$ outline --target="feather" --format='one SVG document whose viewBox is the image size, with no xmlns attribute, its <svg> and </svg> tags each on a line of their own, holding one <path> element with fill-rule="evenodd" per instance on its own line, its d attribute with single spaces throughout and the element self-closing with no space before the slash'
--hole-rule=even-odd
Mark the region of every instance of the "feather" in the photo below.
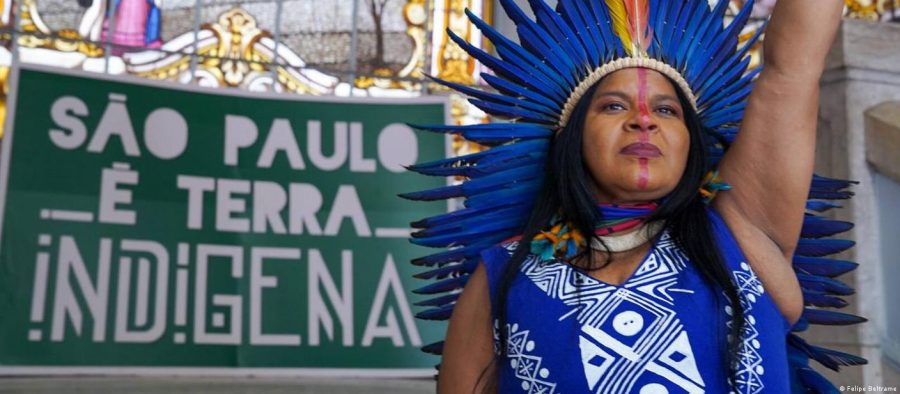
<svg viewBox="0 0 900 394">
<path fill-rule="evenodd" d="M 798 370 L 798 374 L 803 385 L 810 393 L 825 394 L 840 394 L 841 392 L 827 379 L 819 373 L 810 368 L 802 368 Z"/>
<path fill-rule="evenodd" d="M 450 305 L 445 305 L 440 307 L 428 309 L 420 312 L 415 315 L 415 317 L 420 319 L 427 320 L 445 320 L 449 319 L 456 304 L 452 304 Z"/>
<path fill-rule="evenodd" d="M 809 200 L 806 204 L 806 209 L 812 211 L 821 213 L 829 210 L 835 208 L 839 208 L 843 206 L 833 203 L 826 201 L 813 200 Z"/>
<path fill-rule="evenodd" d="M 634 46 L 634 51 L 631 56 L 641 55 L 645 56 L 648 48 L 652 40 L 652 33 L 649 27 L 649 0 L 623 0 L 626 12 L 629 18 L 629 22 L 628 26 L 631 39 Z"/>
<path fill-rule="evenodd" d="M 795 255 L 792 262 L 794 268 L 800 272 L 808 274 L 829 277 L 835 277 L 851 271 L 856 268 L 859 264 L 849 261 L 832 259 L 817 257 L 808 257 Z"/>
<path fill-rule="evenodd" d="M 422 279 L 444 278 L 450 275 L 456 275 L 471 274 L 477 266 L 479 260 L 473 259 L 460 264 L 453 264 L 442 267 L 414 275 L 415 278 Z"/>
<path fill-rule="evenodd" d="M 464 287 L 468 280 L 468 276 L 460 276 L 462 277 L 451 278 L 439 281 L 423 287 L 413 290 L 413 293 L 420 294 L 436 294 L 461 289 Z"/>
<path fill-rule="evenodd" d="M 634 56 L 635 48 L 630 31 L 632 30 L 629 25 L 629 20 L 625 4 L 628 0 L 605 0 L 611 17 L 613 30 L 614 34 L 618 37 L 624 49 L 629 56 Z"/>
<path fill-rule="evenodd" d="M 836 239 L 804 239 L 799 240 L 796 251 L 795 253 L 802 256 L 815 257 L 819 257 L 838 253 L 848 249 L 855 245 L 855 242 L 850 240 Z"/>
<path fill-rule="evenodd" d="M 798 350 L 827 367 L 838 372 L 840 366 L 862 365 L 867 363 L 867 360 L 861 357 L 838 351 L 811 345 L 795 334 L 792 334 L 787 336 L 787 343 L 790 348 Z"/>
<path fill-rule="evenodd" d="M 848 305 L 847 301 L 837 297 L 826 294 L 822 292 L 811 290 L 802 290 L 804 304 L 810 306 L 822 307 L 841 308 L 845 307 Z"/>
<path fill-rule="evenodd" d="M 801 237 L 806 238 L 819 238 L 834 235 L 848 231 L 853 228 L 853 223 L 844 221 L 830 220 L 814 216 L 805 216 L 801 232 Z"/>
<path fill-rule="evenodd" d="M 432 254 L 411 260 L 411 263 L 418 266 L 435 266 L 445 264 L 449 262 L 462 260 L 467 258 L 471 258 L 479 255 L 482 249 L 489 247 L 492 245 L 477 244 L 473 244 L 465 247 L 456 248 Z"/>
<path fill-rule="evenodd" d="M 836 191 L 844 189 L 860 182 L 856 181 L 853 181 L 830 178 L 814 174 L 811 187 L 823 190 Z"/>
<path fill-rule="evenodd" d="M 837 280 L 825 277 L 802 274 L 795 274 L 803 289 L 813 290 L 829 294 L 844 295 L 851 295 L 855 293 L 854 289 L 843 283 Z"/>
<path fill-rule="evenodd" d="M 861 323 L 868 321 L 867 319 L 855 315 L 839 312 L 818 309 L 804 308 L 803 316 L 810 324 L 829 325 L 849 325 Z"/>
<path fill-rule="evenodd" d="M 444 341 L 440 341 L 438 342 L 432 343 L 424 346 L 420 349 L 425 353 L 437 355 L 441 355 L 443 349 Z"/>
<path fill-rule="evenodd" d="M 855 193 L 848 191 L 822 191 L 811 189 L 809 193 L 808 198 L 810 199 L 843 200 L 851 198 Z"/>
<path fill-rule="evenodd" d="M 413 305 L 420 306 L 439 306 L 449 304 L 455 302 L 459 297 L 461 293 L 454 293 L 427 299 L 422 301 L 417 302 Z"/>
</svg>

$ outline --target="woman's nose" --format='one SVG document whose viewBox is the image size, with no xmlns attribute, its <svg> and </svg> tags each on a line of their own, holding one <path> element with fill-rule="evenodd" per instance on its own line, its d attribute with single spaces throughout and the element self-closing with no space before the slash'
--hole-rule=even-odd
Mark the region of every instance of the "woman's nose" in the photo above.
<svg viewBox="0 0 900 394">
<path fill-rule="evenodd" d="M 644 111 L 638 111 L 629 121 L 627 125 L 629 131 L 642 132 L 653 132 L 658 130 L 658 125 L 649 114 Z"/>
</svg>

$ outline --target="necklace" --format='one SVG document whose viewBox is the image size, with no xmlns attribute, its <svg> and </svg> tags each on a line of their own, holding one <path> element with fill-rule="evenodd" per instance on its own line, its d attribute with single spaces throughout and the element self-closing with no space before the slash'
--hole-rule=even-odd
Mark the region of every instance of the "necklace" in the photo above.
<svg viewBox="0 0 900 394">
<path fill-rule="evenodd" d="M 621 235 L 598 235 L 591 240 L 591 249 L 599 251 L 615 253 L 632 250 L 646 243 L 660 232 L 664 226 L 664 221 L 656 221 L 640 227 L 635 231 Z"/>
<path fill-rule="evenodd" d="M 662 227 L 661 221 L 645 225 L 645 220 L 650 217 L 657 207 L 657 202 L 633 204 L 597 204 L 603 218 L 595 225 L 593 237 L 598 237 L 608 244 L 612 252 L 617 252 L 631 250 L 645 243 L 658 234 Z M 587 237 L 572 229 L 571 223 L 564 222 L 557 216 L 552 219 L 547 228 L 535 236 L 531 244 L 531 252 L 546 260 L 557 258 L 570 258 L 574 256 L 581 250 L 588 247 Z M 594 239 L 589 246 L 593 249 L 607 250 Z M 615 235 L 638 227 L 638 230 L 622 236 Z"/>
</svg>

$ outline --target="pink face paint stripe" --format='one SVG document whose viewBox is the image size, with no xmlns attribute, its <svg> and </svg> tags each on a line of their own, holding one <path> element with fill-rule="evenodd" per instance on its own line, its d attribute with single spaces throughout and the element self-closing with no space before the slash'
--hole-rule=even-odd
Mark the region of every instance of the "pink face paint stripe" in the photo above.
<svg viewBox="0 0 900 394">
<path fill-rule="evenodd" d="M 642 143 L 649 143 L 649 138 L 650 114 L 647 102 L 647 80 L 646 76 L 647 70 L 643 68 L 637 68 L 638 78 L 638 95 L 639 117 L 640 125 L 639 138 Z M 639 170 L 638 187 L 641 189 L 646 189 L 649 179 L 648 159 L 643 157 L 639 159 Z"/>
</svg>

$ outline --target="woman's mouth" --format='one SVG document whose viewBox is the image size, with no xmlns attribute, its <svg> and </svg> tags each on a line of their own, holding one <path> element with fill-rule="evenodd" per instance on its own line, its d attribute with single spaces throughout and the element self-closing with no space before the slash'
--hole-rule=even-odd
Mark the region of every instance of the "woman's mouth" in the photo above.
<svg viewBox="0 0 900 394">
<path fill-rule="evenodd" d="M 654 158 L 662 156 L 662 154 L 658 147 L 652 144 L 644 142 L 637 142 L 628 145 L 621 150 L 620 153 L 625 155 L 629 155 L 636 156 L 643 158 Z"/>
</svg>

